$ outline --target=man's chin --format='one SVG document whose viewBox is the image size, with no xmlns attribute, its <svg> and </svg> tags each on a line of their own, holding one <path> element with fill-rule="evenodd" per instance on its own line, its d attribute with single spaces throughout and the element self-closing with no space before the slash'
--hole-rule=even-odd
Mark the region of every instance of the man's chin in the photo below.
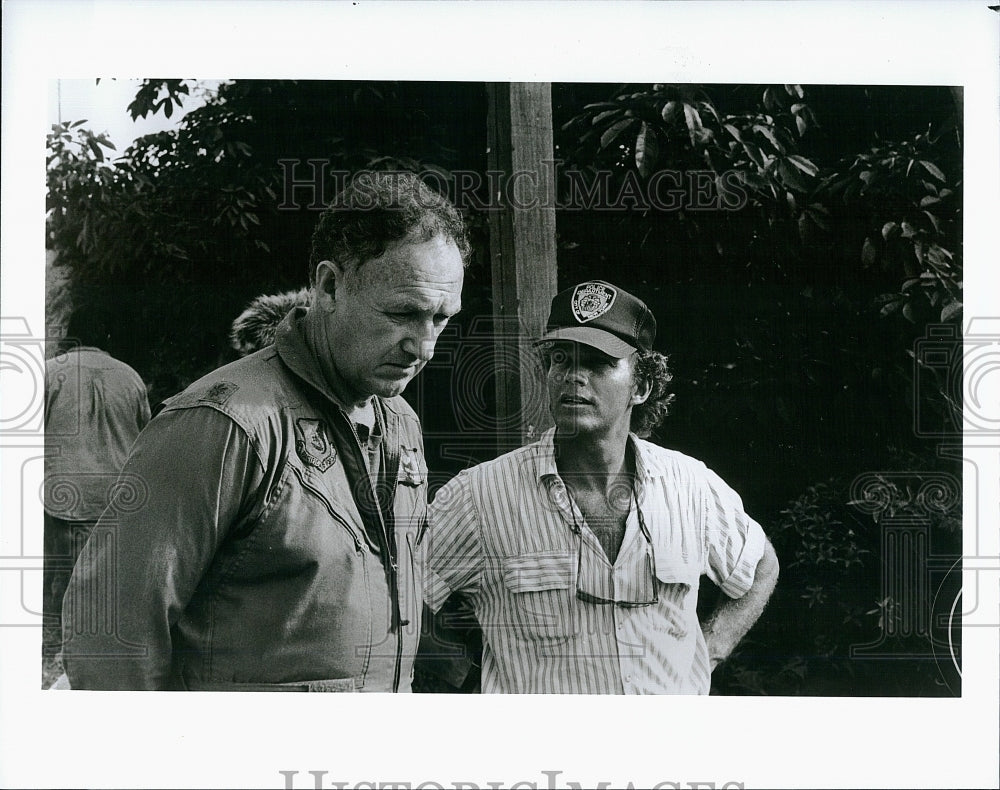
<svg viewBox="0 0 1000 790">
<path fill-rule="evenodd" d="M 391 398 L 401 395 L 414 376 L 410 376 L 402 379 L 381 380 L 375 383 L 374 394 L 383 398 Z"/>
<path fill-rule="evenodd" d="M 576 415 L 561 413 L 556 409 L 556 413 L 553 417 L 556 428 L 559 434 L 563 438 L 572 437 L 586 432 L 585 420 L 582 420 Z"/>
</svg>

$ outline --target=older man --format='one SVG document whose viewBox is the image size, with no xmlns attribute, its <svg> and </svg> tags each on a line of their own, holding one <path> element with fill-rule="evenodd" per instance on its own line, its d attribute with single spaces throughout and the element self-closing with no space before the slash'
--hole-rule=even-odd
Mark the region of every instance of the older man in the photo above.
<svg viewBox="0 0 1000 790">
<path fill-rule="evenodd" d="M 711 669 L 728 655 L 759 616 L 776 582 L 777 559 L 760 526 L 745 513 L 739 496 L 701 462 L 643 440 L 664 416 L 671 398 L 666 357 L 652 350 L 656 322 L 644 302 L 605 281 L 590 281 L 556 295 L 541 346 L 547 372 L 547 387 L 555 426 L 536 443 L 461 473 L 438 493 L 430 510 L 425 549 L 430 559 L 424 585 L 428 605 L 436 612 L 453 593 L 467 597 L 483 630 L 482 691 L 514 693 L 709 693 Z M 696 612 L 700 576 L 711 578 L 729 598 L 701 624 Z"/>
<path fill-rule="evenodd" d="M 65 633 L 64 662 L 73 688 L 317 691 L 408 691 L 421 611 L 415 539 L 426 512 L 426 473 L 419 420 L 399 395 L 432 356 L 439 333 L 459 310 L 468 244 L 461 219 L 453 207 L 410 174 L 363 175 L 323 214 L 313 237 L 310 269 L 312 304 L 289 313 L 278 328 L 274 344 L 205 376 L 168 402 L 138 439 L 122 475 L 136 494 L 111 504 L 75 570 L 64 611 Z"/>
</svg>

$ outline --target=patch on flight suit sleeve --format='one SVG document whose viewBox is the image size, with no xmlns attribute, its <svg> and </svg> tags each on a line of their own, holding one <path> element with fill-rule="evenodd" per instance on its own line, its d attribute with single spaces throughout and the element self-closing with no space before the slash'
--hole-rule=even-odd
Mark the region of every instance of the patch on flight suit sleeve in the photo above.
<svg viewBox="0 0 1000 790">
<path fill-rule="evenodd" d="M 221 381 L 214 384 L 197 399 L 200 401 L 214 403 L 218 405 L 224 404 L 239 387 L 234 383 Z"/>
<path fill-rule="evenodd" d="M 413 448 L 401 447 L 399 472 L 397 480 L 398 484 L 414 487 L 421 485 L 425 481 L 425 476 L 419 462 L 419 453 L 417 448 Z"/>
<path fill-rule="evenodd" d="M 324 421 L 316 419 L 304 418 L 298 418 L 295 425 L 295 445 L 297 454 L 305 464 L 315 467 L 324 472 L 337 461 L 337 452 L 329 437 L 329 432 Z"/>
</svg>

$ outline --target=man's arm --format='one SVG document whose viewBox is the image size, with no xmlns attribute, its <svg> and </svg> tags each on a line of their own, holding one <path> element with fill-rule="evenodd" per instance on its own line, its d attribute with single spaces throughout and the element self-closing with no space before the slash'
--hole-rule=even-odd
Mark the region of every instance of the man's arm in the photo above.
<svg viewBox="0 0 1000 790">
<path fill-rule="evenodd" d="M 748 591 L 740 597 L 727 599 L 718 605 L 702 625 L 712 669 L 727 658 L 761 615 L 776 585 L 779 573 L 778 559 L 770 542 L 765 540 L 764 552 L 757 564 L 753 582 Z"/>
<path fill-rule="evenodd" d="M 480 633 L 471 602 L 461 594 L 478 590 L 482 562 L 478 520 L 468 486 L 467 475 L 453 480 L 440 491 L 428 508 L 428 527 L 424 537 L 426 564 L 424 579 L 424 626 L 415 665 L 423 683 L 429 683 L 428 676 L 436 678 L 456 690 L 478 681 L 478 673 L 473 673 L 472 643 L 480 642 Z"/>
<path fill-rule="evenodd" d="M 120 496 L 106 510 L 76 565 L 65 600 L 63 660 L 72 688 L 97 689 L 154 690 L 170 687 L 173 651 L 171 631 L 191 599 L 224 538 L 245 513 L 244 503 L 261 480 L 260 465 L 246 435 L 226 416 L 207 406 L 164 413 L 152 421 L 136 442 L 118 483 L 128 487 L 135 496 Z"/>
</svg>

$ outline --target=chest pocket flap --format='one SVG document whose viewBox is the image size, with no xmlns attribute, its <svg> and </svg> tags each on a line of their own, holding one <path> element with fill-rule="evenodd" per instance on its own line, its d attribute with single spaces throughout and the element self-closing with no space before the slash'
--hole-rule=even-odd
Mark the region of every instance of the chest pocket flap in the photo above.
<svg viewBox="0 0 1000 790">
<path fill-rule="evenodd" d="M 562 640 L 573 636 L 578 630 L 574 591 L 576 567 L 576 555 L 567 553 L 540 553 L 507 558 L 502 563 L 503 583 L 511 600 L 511 621 L 507 624 L 519 638 L 530 640 Z"/>
<path fill-rule="evenodd" d="M 540 553 L 507 558 L 503 562 L 503 581 L 506 588 L 513 593 L 538 592 L 571 588 L 574 582 L 575 568 L 574 555 L 565 553 Z"/>
<path fill-rule="evenodd" d="M 697 588 L 701 574 L 700 568 L 689 560 L 681 556 L 672 555 L 662 556 L 658 553 L 655 559 L 655 574 L 659 582 L 663 584 L 684 584 L 690 587 Z"/>
</svg>

